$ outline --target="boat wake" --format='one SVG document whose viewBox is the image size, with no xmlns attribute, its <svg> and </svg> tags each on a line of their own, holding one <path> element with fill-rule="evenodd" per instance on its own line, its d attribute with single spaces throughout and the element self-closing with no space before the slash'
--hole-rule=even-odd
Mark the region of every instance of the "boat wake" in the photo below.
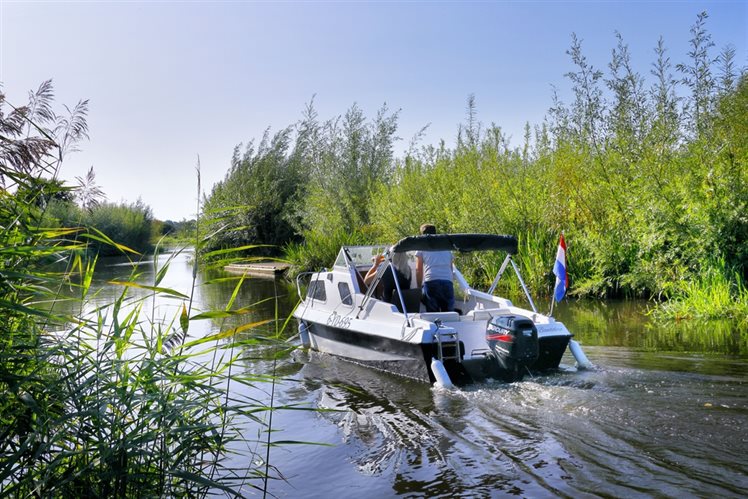
<svg viewBox="0 0 748 499">
<path fill-rule="evenodd" d="M 313 391 L 309 395 L 323 411 L 320 417 L 335 427 L 347 460 L 361 477 L 387 477 L 388 494 L 405 495 L 414 490 L 427 491 L 429 496 L 460 496 L 489 497 L 506 494 L 533 497 L 576 497 L 654 495 L 669 497 L 701 494 L 705 491 L 722 496 L 738 496 L 748 467 L 742 454 L 743 444 L 733 430 L 746 422 L 748 410 L 740 397 L 742 378 L 684 372 L 666 373 L 617 364 L 584 371 L 563 370 L 514 383 L 487 380 L 461 389 L 441 389 L 356 365 L 333 356 L 314 353 L 298 373 Z M 703 386 L 712 386 L 714 395 L 705 400 Z"/>
</svg>

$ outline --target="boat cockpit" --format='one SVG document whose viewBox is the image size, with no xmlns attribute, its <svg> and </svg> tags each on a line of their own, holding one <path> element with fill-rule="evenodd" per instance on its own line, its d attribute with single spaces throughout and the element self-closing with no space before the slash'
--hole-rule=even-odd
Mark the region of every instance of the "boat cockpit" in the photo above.
<svg viewBox="0 0 748 499">
<path fill-rule="evenodd" d="M 400 313 L 408 314 L 420 314 L 424 317 L 427 312 L 421 302 L 421 291 L 416 282 L 416 266 L 415 249 L 411 250 L 408 248 L 414 245 L 409 237 L 392 246 L 380 245 L 358 246 L 346 246 L 341 248 L 334 265 L 334 270 L 350 273 L 355 293 L 365 295 L 360 306 L 364 308 L 368 300 L 376 300 L 383 301 L 395 306 Z M 463 317 L 486 316 L 481 311 L 488 309 L 505 309 L 513 306 L 511 301 L 492 294 L 507 267 L 510 263 L 518 276 L 534 312 L 538 313 L 516 265 L 511 257 L 513 252 L 511 245 L 507 247 L 486 249 L 509 249 L 501 267 L 489 290 L 484 292 L 473 289 L 456 266 L 453 270 L 454 280 L 458 285 L 460 290 L 455 297 L 455 312 L 441 312 L 446 322 L 453 317 Z M 394 252 L 404 252 L 407 256 L 407 262 L 410 278 L 409 288 L 401 288 L 398 282 L 396 292 L 387 298 L 378 292 L 378 286 L 388 266 L 394 273 L 393 258 Z M 368 287 L 364 281 L 364 277 L 376 265 L 377 256 L 385 258 L 379 267 L 373 281 Z M 440 246 L 432 243 L 428 248 Z"/>
</svg>

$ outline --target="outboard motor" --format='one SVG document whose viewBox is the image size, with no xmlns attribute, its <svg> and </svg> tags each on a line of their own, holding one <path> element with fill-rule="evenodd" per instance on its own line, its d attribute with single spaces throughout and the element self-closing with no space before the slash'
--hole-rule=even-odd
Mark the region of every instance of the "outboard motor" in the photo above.
<svg viewBox="0 0 748 499">
<path fill-rule="evenodd" d="M 518 381 L 522 379 L 527 366 L 532 364 L 537 360 L 539 353 L 539 347 L 537 329 L 532 321 L 527 317 L 515 315 L 500 315 L 492 318 L 488 323 L 486 333 L 486 339 L 493 354 L 496 358 L 499 370 L 499 375 L 506 381 Z"/>
</svg>

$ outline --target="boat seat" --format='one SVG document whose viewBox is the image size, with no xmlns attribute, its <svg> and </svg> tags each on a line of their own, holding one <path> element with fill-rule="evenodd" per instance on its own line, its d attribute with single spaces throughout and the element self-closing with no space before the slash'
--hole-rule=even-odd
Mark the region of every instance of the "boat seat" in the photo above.
<svg viewBox="0 0 748 499">
<path fill-rule="evenodd" d="M 510 312 L 506 309 L 496 308 L 492 308 L 490 309 L 484 309 L 470 310 L 465 316 L 470 320 L 478 321 L 485 320 L 489 320 L 493 317 L 500 314 Z"/>
<path fill-rule="evenodd" d="M 405 303 L 406 310 L 408 314 L 417 313 L 420 311 L 421 295 L 421 288 L 413 288 L 411 289 L 402 290 L 403 296 L 403 300 Z M 397 307 L 398 311 L 402 313 L 402 306 L 398 295 L 397 290 L 393 290 L 392 296 L 391 296 L 389 301 Z"/>
<path fill-rule="evenodd" d="M 461 319 L 457 312 L 452 311 L 450 312 L 428 312 L 420 313 L 419 316 L 422 319 L 432 322 L 439 319 L 443 322 L 457 322 Z"/>
</svg>

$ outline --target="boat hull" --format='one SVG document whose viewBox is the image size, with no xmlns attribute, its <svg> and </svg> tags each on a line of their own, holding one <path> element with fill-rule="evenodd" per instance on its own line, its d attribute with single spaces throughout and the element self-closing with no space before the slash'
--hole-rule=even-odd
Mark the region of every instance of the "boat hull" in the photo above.
<svg viewBox="0 0 748 499">
<path fill-rule="evenodd" d="M 434 380 L 427 363 L 433 355 L 425 350 L 425 345 L 392 339 L 349 329 L 343 329 L 317 323 L 305 322 L 304 326 L 308 333 L 309 347 L 318 351 L 339 356 L 351 361 L 373 368 L 426 382 L 433 382 Z"/>
<path fill-rule="evenodd" d="M 305 346 L 321 352 L 338 356 L 350 361 L 379 370 L 433 384 L 436 379 L 430 368 L 432 358 L 438 358 L 437 345 L 433 343 L 415 343 L 393 339 L 350 329 L 344 329 L 317 323 L 302 321 L 300 327 L 305 333 Z M 521 379 L 523 372 L 508 372 L 500 367 L 496 359 L 489 356 L 466 359 L 464 344 L 459 343 L 461 362 L 445 359 L 443 364 L 453 383 L 457 385 L 464 385 L 489 379 L 499 379 L 509 381 Z M 530 367 L 530 371 L 540 371 L 557 368 L 570 339 L 570 336 L 548 337 L 540 339 L 540 355 L 536 362 Z M 443 352 L 454 352 L 455 344 L 442 344 Z"/>
</svg>

